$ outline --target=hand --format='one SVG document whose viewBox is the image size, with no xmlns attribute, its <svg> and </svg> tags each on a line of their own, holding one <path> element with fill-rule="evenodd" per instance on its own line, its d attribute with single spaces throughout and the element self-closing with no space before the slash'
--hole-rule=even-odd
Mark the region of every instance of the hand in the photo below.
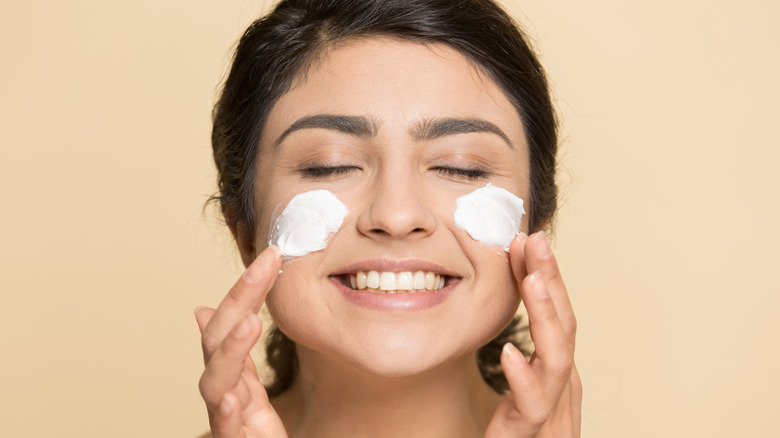
<svg viewBox="0 0 780 438">
<path fill-rule="evenodd" d="M 255 366 L 249 354 L 259 338 L 262 330 L 261 323 L 257 315 L 278 274 L 280 263 L 278 247 L 269 247 L 259 255 L 229 292 L 216 310 L 204 307 L 196 309 L 195 316 L 202 336 L 205 370 L 200 380 L 200 392 L 207 406 L 213 438 L 256 437 L 274 438 L 287 436 L 281 420 L 271 405 L 264 387 L 259 380 Z"/>
<path fill-rule="evenodd" d="M 491 438 L 518 437 L 535 437 L 564 438 L 580 436 L 582 391 L 581 382 L 574 363 L 576 323 L 572 307 L 555 258 L 543 233 L 539 232 L 528 237 L 521 235 L 514 239 L 510 248 L 510 258 L 513 272 L 520 286 L 520 292 L 528 313 L 530 331 L 536 350 L 527 362 L 518 349 L 510 344 L 505 345 L 501 357 L 501 363 L 510 386 L 510 392 L 497 409 L 484 436 Z"/>
</svg>

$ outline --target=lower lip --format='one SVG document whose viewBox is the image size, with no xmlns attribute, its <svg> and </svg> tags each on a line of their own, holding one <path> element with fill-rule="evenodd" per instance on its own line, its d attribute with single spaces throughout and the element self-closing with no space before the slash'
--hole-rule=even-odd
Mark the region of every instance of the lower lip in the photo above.
<svg viewBox="0 0 780 438">
<path fill-rule="evenodd" d="M 414 311 L 427 309 L 440 304 L 448 298 L 458 282 L 457 280 L 451 281 L 444 288 L 434 291 L 426 291 L 410 293 L 402 293 L 390 294 L 370 292 L 363 290 L 356 290 L 343 285 L 339 279 L 331 277 L 331 280 L 342 295 L 350 302 L 361 307 L 377 310 L 388 311 Z"/>
</svg>

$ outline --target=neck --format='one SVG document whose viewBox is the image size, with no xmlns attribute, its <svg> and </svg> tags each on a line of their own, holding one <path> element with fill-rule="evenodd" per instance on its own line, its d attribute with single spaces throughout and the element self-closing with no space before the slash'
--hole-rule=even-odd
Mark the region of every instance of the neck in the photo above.
<svg viewBox="0 0 780 438">
<path fill-rule="evenodd" d="M 332 360 L 299 346 L 298 350 L 300 370 L 293 384 L 285 393 L 274 399 L 272 403 L 282 419 L 290 437 L 324 438 L 329 437 L 465 437 L 481 437 L 501 397 L 482 380 L 477 365 L 475 352 L 452 360 L 417 375 L 398 377 L 379 376 L 345 363 Z"/>
</svg>

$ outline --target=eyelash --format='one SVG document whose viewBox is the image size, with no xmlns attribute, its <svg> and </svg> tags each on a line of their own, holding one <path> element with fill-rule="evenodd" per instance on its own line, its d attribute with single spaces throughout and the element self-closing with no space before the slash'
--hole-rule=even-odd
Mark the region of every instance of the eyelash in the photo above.
<svg viewBox="0 0 780 438">
<path fill-rule="evenodd" d="M 343 175 L 359 168 L 355 166 L 310 166 L 299 170 L 303 178 L 322 178 Z"/>
<path fill-rule="evenodd" d="M 482 179 L 487 178 L 491 175 L 486 169 L 474 167 L 475 168 L 469 168 L 447 167 L 441 166 L 432 168 L 432 170 L 448 175 L 470 179 Z"/>
<path fill-rule="evenodd" d="M 299 170 L 304 178 L 321 178 L 337 176 L 348 173 L 359 168 L 355 166 L 310 166 Z M 491 175 L 487 170 L 480 168 L 464 168 L 439 166 L 431 169 L 434 171 L 448 175 L 470 179 L 482 179 L 487 178 Z"/>
</svg>

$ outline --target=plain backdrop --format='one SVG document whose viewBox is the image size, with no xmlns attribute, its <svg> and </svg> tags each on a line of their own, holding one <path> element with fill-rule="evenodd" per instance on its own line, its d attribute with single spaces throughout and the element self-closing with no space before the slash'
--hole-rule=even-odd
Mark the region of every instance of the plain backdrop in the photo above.
<svg viewBox="0 0 780 438">
<path fill-rule="evenodd" d="M 554 242 L 580 322 L 577 361 L 584 383 L 583 437 L 777 437 L 780 354 L 780 288 L 777 281 L 780 165 L 777 128 L 779 116 L 778 2 L 702 0 L 635 2 L 616 1 L 513 0 L 506 3 L 535 42 L 551 79 L 562 121 L 561 181 L 563 198 Z M 0 182 L 4 189 L 0 219 L 0 422 L 4 437 L 192 437 L 207 430 L 207 418 L 196 388 L 202 367 L 198 332 L 191 312 L 197 304 L 216 305 L 242 270 L 241 261 L 213 210 L 201 211 L 216 182 L 210 147 L 210 111 L 238 36 L 269 5 L 262 1 L 138 0 L 132 2 L 28 0 L 4 0 L 0 5 Z"/>
</svg>

